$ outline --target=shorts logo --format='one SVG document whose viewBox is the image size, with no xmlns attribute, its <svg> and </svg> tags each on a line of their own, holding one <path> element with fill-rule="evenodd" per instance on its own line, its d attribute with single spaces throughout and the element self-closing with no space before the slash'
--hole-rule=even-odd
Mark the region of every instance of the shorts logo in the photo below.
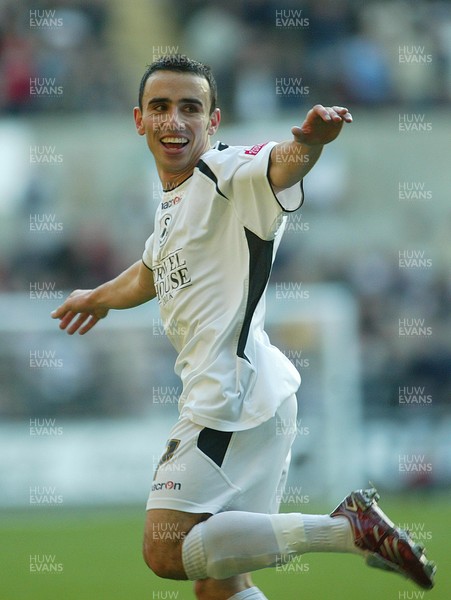
<svg viewBox="0 0 451 600">
<path fill-rule="evenodd" d="M 253 156 L 257 155 L 260 151 L 267 143 L 268 142 L 256 145 L 255 145 L 251 148 L 244 151 L 244 154 Z"/>
<path fill-rule="evenodd" d="M 181 440 L 177 439 L 170 439 L 167 443 L 166 450 L 162 456 L 156 468 L 154 476 L 154 480 L 155 480 L 159 467 L 173 458 L 175 452 L 180 444 Z"/>
<path fill-rule="evenodd" d="M 181 490 L 181 483 L 179 482 L 167 481 L 169 482 L 159 483 L 154 483 L 152 486 L 152 491 L 165 490 L 172 490 L 176 491 Z"/>
</svg>

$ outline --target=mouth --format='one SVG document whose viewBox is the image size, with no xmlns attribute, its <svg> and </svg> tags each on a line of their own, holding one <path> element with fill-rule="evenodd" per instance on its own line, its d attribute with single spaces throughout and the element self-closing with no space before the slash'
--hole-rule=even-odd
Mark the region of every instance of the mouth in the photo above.
<svg viewBox="0 0 451 600">
<path fill-rule="evenodd" d="M 160 139 L 160 143 L 168 150 L 172 150 L 176 151 L 181 150 L 190 142 L 186 137 L 182 136 L 168 136 L 168 135 Z"/>
</svg>

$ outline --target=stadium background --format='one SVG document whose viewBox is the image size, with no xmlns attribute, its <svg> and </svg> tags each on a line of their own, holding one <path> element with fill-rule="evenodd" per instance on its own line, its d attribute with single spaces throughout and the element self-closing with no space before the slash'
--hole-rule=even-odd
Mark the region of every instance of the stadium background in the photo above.
<svg viewBox="0 0 451 600">
<path fill-rule="evenodd" d="M 284 510 L 327 511 L 353 486 L 375 481 L 396 522 L 408 526 L 442 568 L 430 598 L 447 599 L 451 583 L 446 571 L 450 509 L 451 462 L 450 379 L 451 211 L 448 205 L 451 74 L 451 5 L 447 2 L 396 1 L 379 2 L 209 1 L 170 0 L 4 1 L 0 5 L 0 322 L 1 340 L 0 452 L 2 600 L 70 598 L 192 598 L 190 584 L 165 582 L 148 574 L 140 557 L 143 506 L 167 427 L 175 417 L 179 384 L 172 371 L 173 354 L 164 338 L 154 306 L 112 315 L 86 338 L 67 338 L 47 316 L 71 289 L 95 286 L 136 260 L 152 227 L 152 216 L 161 193 L 152 160 L 130 117 L 144 66 L 163 53 L 183 52 L 211 64 L 217 77 L 223 118 L 219 139 L 232 144 L 252 144 L 289 136 L 289 130 L 315 102 L 347 105 L 355 120 L 329 148 L 306 181 L 306 205 L 292 218 L 273 275 L 269 298 L 271 335 L 301 371 L 299 435 Z M 399 578 L 366 570 L 351 557 L 307 555 L 287 572 L 275 568 L 255 576 L 269 598 L 388 599 L 423 598 L 426 594 Z"/>
</svg>

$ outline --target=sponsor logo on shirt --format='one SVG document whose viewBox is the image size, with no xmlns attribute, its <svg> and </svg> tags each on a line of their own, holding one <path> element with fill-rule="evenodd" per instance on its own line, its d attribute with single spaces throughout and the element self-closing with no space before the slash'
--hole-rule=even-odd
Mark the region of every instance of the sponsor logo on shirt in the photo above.
<svg viewBox="0 0 451 600">
<path fill-rule="evenodd" d="M 191 279 L 187 268 L 186 261 L 183 257 L 183 249 L 178 249 L 165 257 L 153 267 L 154 283 L 159 303 L 163 305 L 170 299 L 171 299 L 178 290 L 191 285 Z"/>
<path fill-rule="evenodd" d="M 245 154 L 248 155 L 253 155 L 253 156 L 257 155 L 260 151 L 267 143 L 268 142 L 252 146 L 251 148 L 244 151 Z"/>
<path fill-rule="evenodd" d="M 176 196 L 170 200 L 164 201 L 161 204 L 161 209 L 164 210 L 168 209 L 178 204 L 182 201 L 182 196 Z"/>
</svg>

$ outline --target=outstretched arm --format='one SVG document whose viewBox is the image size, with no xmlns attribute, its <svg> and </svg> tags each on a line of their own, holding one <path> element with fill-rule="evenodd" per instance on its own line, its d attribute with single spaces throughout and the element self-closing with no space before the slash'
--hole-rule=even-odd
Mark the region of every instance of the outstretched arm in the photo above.
<svg viewBox="0 0 451 600">
<path fill-rule="evenodd" d="M 51 313 L 52 318 L 60 319 L 60 328 L 66 330 L 70 335 L 77 331 L 81 334 L 88 332 L 101 319 L 107 316 L 109 309 L 121 309 L 132 308 L 153 299 L 156 295 L 152 272 L 139 260 L 113 280 L 107 282 L 92 290 L 76 290 L 71 293 L 62 305 Z"/>
<path fill-rule="evenodd" d="M 339 134 L 344 123 L 352 123 L 352 117 L 347 108 L 335 106 L 331 107 L 325 107 L 321 105 L 315 105 L 307 114 L 304 123 L 300 126 L 295 126 L 290 130 L 295 138 L 291 141 L 283 142 L 273 147 L 271 154 L 269 172 L 269 180 L 275 192 L 293 186 L 307 174 L 317 161 L 322 151 L 324 145 L 336 139 Z"/>
</svg>

